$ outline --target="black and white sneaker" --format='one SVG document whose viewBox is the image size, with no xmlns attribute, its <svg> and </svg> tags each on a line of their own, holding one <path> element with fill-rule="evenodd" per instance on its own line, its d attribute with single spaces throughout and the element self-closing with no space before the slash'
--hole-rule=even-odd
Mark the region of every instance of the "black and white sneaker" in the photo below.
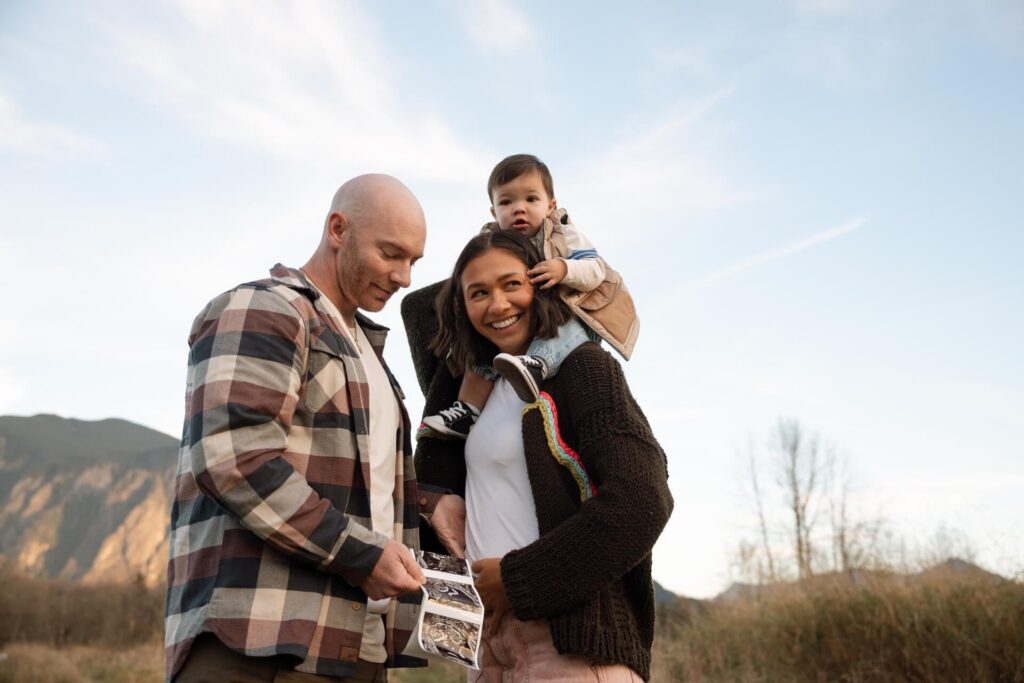
<svg viewBox="0 0 1024 683">
<path fill-rule="evenodd" d="M 469 433 L 479 416 L 479 411 L 469 404 L 458 400 L 448 409 L 441 410 L 438 414 L 427 416 L 422 423 L 439 433 L 458 438 L 466 439 Z"/>
<path fill-rule="evenodd" d="M 539 399 L 539 385 L 545 378 L 547 368 L 546 364 L 540 357 L 528 355 L 516 356 L 505 353 L 501 353 L 494 357 L 493 365 L 496 371 L 509 382 L 520 399 L 528 403 L 532 403 Z"/>
</svg>

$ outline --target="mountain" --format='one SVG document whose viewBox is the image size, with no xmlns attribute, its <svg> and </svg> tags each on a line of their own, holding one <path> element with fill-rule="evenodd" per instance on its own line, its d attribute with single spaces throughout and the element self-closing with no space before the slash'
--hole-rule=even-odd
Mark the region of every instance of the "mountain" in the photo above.
<svg viewBox="0 0 1024 683">
<path fill-rule="evenodd" d="M 678 597 L 673 593 L 656 581 L 654 581 L 654 589 L 655 603 L 658 605 L 675 601 Z"/>
<path fill-rule="evenodd" d="M 717 603 L 740 602 L 787 592 L 795 589 L 806 590 L 840 585 L 869 586 L 900 584 L 905 585 L 951 577 L 974 580 L 992 584 L 999 584 L 1008 580 L 960 558 L 952 557 L 917 572 L 901 573 L 889 570 L 856 569 L 843 572 L 827 572 L 794 581 L 782 581 L 757 584 L 735 582 L 710 601 Z"/>
<path fill-rule="evenodd" d="M 170 436 L 121 419 L 82 421 L 47 414 L 28 417 L 0 416 L 0 559 L 27 575 L 92 582 L 142 580 L 151 586 L 165 579 L 170 497 L 176 463 L 177 440 Z"/>
</svg>

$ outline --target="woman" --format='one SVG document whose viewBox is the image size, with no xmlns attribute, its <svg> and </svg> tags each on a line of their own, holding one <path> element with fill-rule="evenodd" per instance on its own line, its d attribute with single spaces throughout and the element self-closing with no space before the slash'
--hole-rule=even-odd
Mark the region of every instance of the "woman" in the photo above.
<svg viewBox="0 0 1024 683">
<path fill-rule="evenodd" d="M 488 616 L 478 681 L 499 681 L 510 672 L 516 680 L 632 681 L 649 678 L 654 615 L 651 550 L 672 510 L 665 457 L 626 384 L 618 363 L 596 344 L 586 343 L 571 354 L 556 376 L 544 382 L 538 402 L 526 405 L 501 378 L 467 441 L 442 440 L 422 433 L 415 456 L 419 482 L 441 486 L 466 497 L 466 548 Z M 553 291 L 534 289 L 526 272 L 541 259 L 527 239 L 512 231 L 483 232 L 467 244 L 437 299 L 440 328 L 432 348 L 448 350 L 447 363 L 434 362 L 423 353 L 415 359 L 422 384 L 431 372 L 425 415 L 451 403 L 460 386 L 448 366 L 458 374 L 475 365 L 487 365 L 498 351 L 520 356 L 534 337 L 550 337 L 570 314 Z M 412 349 L 424 349 L 432 329 L 424 319 L 434 287 L 406 296 L 403 311 Z"/>
</svg>

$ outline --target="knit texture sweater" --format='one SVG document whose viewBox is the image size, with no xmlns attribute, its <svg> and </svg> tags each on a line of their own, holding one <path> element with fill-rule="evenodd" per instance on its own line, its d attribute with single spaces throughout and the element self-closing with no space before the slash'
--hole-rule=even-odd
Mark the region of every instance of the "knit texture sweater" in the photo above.
<svg viewBox="0 0 1024 683">
<path fill-rule="evenodd" d="M 596 344 L 587 343 L 570 353 L 557 375 L 541 384 L 557 407 L 557 424 L 563 441 L 577 453 L 596 489 L 596 495 L 582 502 L 577 479 L 553 457 L 542 410 L 526 410 L 523 416 L 523 441 L 529 479 L 534 496 L 540 539 L 524 547 L 510 552 L 501 561 L 501 574 L 514 614 L 521 620 L 547 618 L 558 652 L 585 656 L 596 662 L 625 664 L 645 679 L 649 679 L 655 615 L 650 553 L 674 506 L 667 484 L 666 458 L 627 385 L 618 362 Z M 458 395 L 459 381 L 425 349 L 437 325 L 432 306 L 439 284 L 409 294 L 402 303 L 403 315 L 417 372 L 426 397 L 425 415 L 449 406 Z M 415 457 L 418 481 L 465 493 L 464 441 L 420 438 Z"/>
</svg>

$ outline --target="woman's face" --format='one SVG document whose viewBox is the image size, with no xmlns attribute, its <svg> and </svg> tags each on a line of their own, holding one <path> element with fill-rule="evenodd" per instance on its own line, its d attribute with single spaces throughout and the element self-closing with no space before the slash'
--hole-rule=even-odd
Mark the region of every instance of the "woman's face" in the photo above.
<svg viewBox="0 0 1024 683">
<path fill-rule="evenodd" d="M 461 276 L 461 289 L 467 314 L 472 325 L 477 332 L 490 341 L 502 352 L 518 355 L 525 354 L 531 340 L 532 307 L 534 292 L 527 273 L 527 267 L 518 257 L 503 249 L 492 248 L 468 262 Z"/>
</svg>

